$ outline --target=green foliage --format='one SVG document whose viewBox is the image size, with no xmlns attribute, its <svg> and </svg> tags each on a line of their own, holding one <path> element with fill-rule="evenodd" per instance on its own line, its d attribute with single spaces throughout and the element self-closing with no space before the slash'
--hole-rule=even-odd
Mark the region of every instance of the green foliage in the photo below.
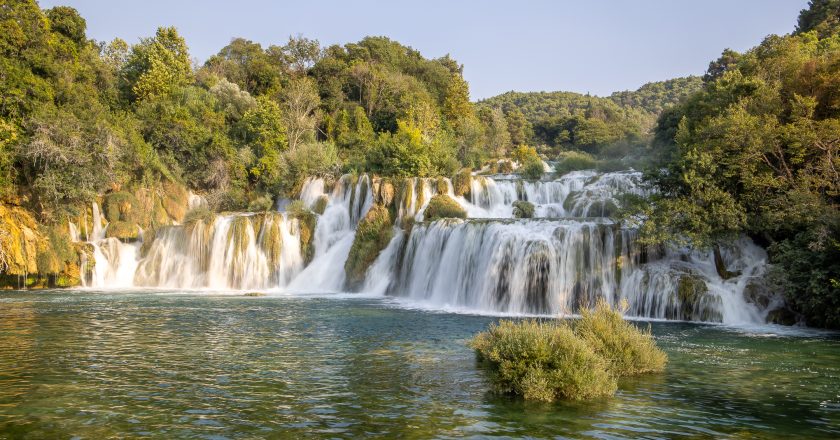
<svg viewBox="0 0 840 440">
<path fill-rule="evenodd" d="M 516 218 L 533 218 L 535 208 L 533 204 L 529 202 L 521 200 L 516 200 L 518 201 L 513 202 L 513 216 Z"/>
<path fill-rule="evenodd" d="M 526 179 L 537 180 L 541 178 L 544 172 L 544 165 L 541 159 L 537 156 L 529 156 L 522 164 L 517 171 L 519 175 Z"/>
<path fill-rule="evenodd" d="M 270 196 L 266 195 L 263 195 L 254 199 L 249 202 L 247 210 L 250 212 L 262 212 L 271 211 L 274 206 L 274 202 Z"/>
<path fill-rule="evenodd" d="M 479 333 L 468 343 L 479 355 L 479 360 L 488 363 L 491 369 L 494 388 L 497 392 L 519 395 L 526 399 L 550 402 L 557 399 L 584 400 L 614 395 L 617 388 L 617 381 L 608 371 L 607 361 L 599 355 L 581 339 L 577 337 L 569 325 L 552 321 L 544 322 L 533 320 L 516 322 L 504 320 L 490 326 L 488 331 Z"/>
<path fill-rule="evenodd" d="M 649 331 L 644 332 L 623 319 L 620 311 L 611 307 L 602 300 L 594 308 L 581 310 L 581 317 L 574 325 L 567 322 L 527 320 L 517 322 L 504 320 L 475 336 L 469 343 L 481 361 L 488 363 L 491 369 L 494 388 L 499 392 L 519 395 L 528 400 L 552 401 L 556 399 L 581 400 L 613 395 L 617 388 L 616 378 L 664 371 L 667 355 L 659 349 Z"/>
<path fill-rule="evenodd" d="M 835 33 L 840 29 L 840 1 L 836 0 L 810 0 L 808 8 L 801 11 L 798 18 L 797 33 L 804 33 L 814 31 L 821 37 L 825 37 Z"/>
<path fill-rule="evenodd" d="M 557 164 L 554 166 L 555 174 L 559 177 L 572 171 L 587 170 L 591 170 L 597 168 L 597 161 L 593 156 L 587 153 L 575 151 L 565 151 L 560 154 Z"/>
<path fill-rule="evenodd" d="M 356 232 L 352 246 L 345 264 L 348 285 L 357 286 L 364 281 L 366 271 L 391 240 L 393 233 L 391 217 L 387 208 L 381 205 L 374 205 L 359 223 Z"/>
<path fill-rule="evenodd" d="M 423 214 L 426 221 L 432 221 L 443 218 L 456 218 L 465 219 L 467 214 L 463 207 L 450 197 L 444 194 L 437 194 L 431 198 Z"/>
<path fill-rule="evenodd" d="M 108 222 L 127 221 L 136 221 L 139 216 L 140 203 L 133 194 L 126 192 L 116 192 L 107 194 L 104 199 L 103 208 L 105 217 Z"/>
<path fill-rule="evenodd" d="M 606 301 L 600 299 L 593 309 L 581 309 L 581 317 L 575 325 L 575 333 L 591 348 L 608 362 L 608 369 L 614 376 L 619 377 L 664 371 L 667 360 L 667 355 L 657 347 L 650 330 L 642 331 L 632 323 L 625 320 L 622 316 L 622 310 L 611 307 Z"/>
<path fill-rule="evenodd" d="M 840 295 L 832 280 L 840 279 L 840 268 L 836 264 L 834 244 L 840 225 L 840 173 L 840 96 L 836 92 L 840 86 L 837 68 L 840 57 L 840 36 L 836 31 L 836 1 L 812 1 L 809 9 L 801 13 L 798 32 L 787 36 L 769 36 L 758 46 L 741 55 L 728 50 L 709 67 L 704 89 L 663 114 L 657 125 L 655 155 L 664 159 L 649 176 L 659 189 L 659 195 L 640 211 L 647 220 L 641 227 L 643 240 L 652 243 L 674 240 L 706 247 L 745 232 L 767 244 L 778 285 L 784 286 L 790 303 L 814 325 L 839 326 L 832 314 L 837 314 Z"/>
<path fill-rule="evenodd" d="M 178 33 L 174 27 L 159 27 L 154 37 L 142 40 L 140 44 L 134 45 L 123 69 L 123 73 L 130 91 L 132 99 L 140 100 L 161 97 L 188 83 L 192 70 L 188 51 L 185 40 Z"/>
</svg>

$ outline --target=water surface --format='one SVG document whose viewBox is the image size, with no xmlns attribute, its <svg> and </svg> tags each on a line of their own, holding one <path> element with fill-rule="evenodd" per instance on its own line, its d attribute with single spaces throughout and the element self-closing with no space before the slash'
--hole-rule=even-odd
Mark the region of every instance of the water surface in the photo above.
<svg viewBox="0 0 840 440">
<path fill-rule="evenodd" d="M 0 438 L 333 438 L 386 437 L 417 438 L 509 437 L 560 438 L 840 438 L 840 339 L 829 333 L 768 327 L 748 329 L 685 323 L 652 322 L 655 337 L 672 359 L 666 373 L 621 382 L 617 397 L 584 403 L 540 404 L 489 394 L 486 375 L 464 342 L 499 318 L 408 309 L 386 299 L 345 296 L 248 297 L 199 293 L 53 291 L 0 293 Z"/>
</svg>

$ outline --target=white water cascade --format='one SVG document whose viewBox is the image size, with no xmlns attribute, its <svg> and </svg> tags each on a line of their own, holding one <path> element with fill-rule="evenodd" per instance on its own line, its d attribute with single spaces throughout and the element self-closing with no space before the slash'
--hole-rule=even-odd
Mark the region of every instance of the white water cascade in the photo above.
<svg viewBox="0 0 840 440">
<path fill-rule="evenodd" d="M 630 171 L 610 173 L 572 172 L 554 180 L 532 181 L 504 177 L 472 176 L 467 193 L 456 196 L 450 179 L 414 178 L 404 180 L 384 197 L 385 180 L 346 174 L 333 183 L 320 178 L 308 178 L 299 194 L 302 205 L 316 213 L 279 212 L 209 215 L 147 233 L 147 242 L 128 244 L 105 238 L 107 227 L 94 204 L 91 242 L 94 246 L 94 287 L 133 286 L 250 290 L 255 289 L 285 292 L 339 292 L 347 290 L 344 267 L 355 238 L 357 225 L 375 203 L 386 203 L 395 217 L 393 238 L 367 270 L 360 291 L 401 298 L 427 307 L 489 313 L 552 315 L 573 312 L 602 298 L 613 304 L 626 301 L 629 306 L 628 315 L 638 317 L 732 323 L 761 323 L 767 313 L 748 299 L 747 288 L 765 272 L 766 253 L 746 238 L 721 247 L 717 263 L 712 251 L 645 247 L 636 241 L 636 230 L 623 228 L 609 219 L 621 205 L 624 195 L 647 196 L 640 173 Z M 424 223 L 424 214 L 431 198 L 443 192 L 458 202 L 468 214 L 467 220 L 447 219 Z M 521 201 L 534 204 L 534 219 L 514 219 L 514 204 Z M 193 209 L 206 203 L 197 196 L 189 197 Z M 316 217 L 314 231 L 299 219 Z M 78 239 L 83 234 L 73 225 L 70 232 Z"/>
</svg>

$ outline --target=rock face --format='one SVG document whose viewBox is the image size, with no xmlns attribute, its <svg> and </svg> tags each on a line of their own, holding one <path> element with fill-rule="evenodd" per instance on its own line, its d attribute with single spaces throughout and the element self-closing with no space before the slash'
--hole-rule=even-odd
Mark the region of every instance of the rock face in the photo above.
<svg viewBox="0 0 840 440">
<path fill-rule="evenodd" d="M 379 254 L 389 243 L 393 235 L 391 216 L 387 208 L 381 205 L 373 205 L 366 215 L 359 223 L 349 255 L 345 263 L 346 280 L 349 286 L 353 287 L 357 286 L 363 282 L 368 268 L 376 259 Z"/>
<path fill-rule="evenodd" d="M 443 218 L 456 218 L 465 219 L 467 215 L 466 211 L 454 200 L 450 196 L 439 194 L 432 197 L 424 214 L 424 220 L 431 221 Z"/>
</svg>

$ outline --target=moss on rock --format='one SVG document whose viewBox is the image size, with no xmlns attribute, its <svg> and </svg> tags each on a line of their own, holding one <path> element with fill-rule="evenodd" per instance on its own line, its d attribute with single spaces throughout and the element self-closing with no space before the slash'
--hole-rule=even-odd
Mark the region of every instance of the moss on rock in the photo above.
<svg viewBox="0 0 840 440">
<path fill-rule="evenodd" d="M 513 216 L 516 218 L 533 218 L 535 208 L 533 204 L 529 202 L 521 200 L 513 202 Z"/>
<path fill-rule="evenodd" d="M 313 212 L 320 215 L 323 214 L 327 206 L 329 199 L 327 195 L 320 195 L 315 202 L 312 209 Z"/>
<path fill-rule="evenodd" d="M 124 221 L 115 221 L 108 224 L 106 231 L 106 238 L 115 238 L 121 241 L 128 242 L 133 242 L 139 239 L 139 226 L 135 223 Z"/>
<path fill-rule="evenodd" d="M 301 245 L 301 251 L 304 258 L 304 263 L 308 264 L 314 256 L 313 238 L 317 222 L 317 215 L 305 207 L 302 201 L 296 199 L 287 206 L 286 211 L 288 216 L 298 221 L 299 234 Z"/>
<path fill-rule="evenodd" d="M 679 278 L 677 288 L 677 296 L 680 302 L 680 315 L 675 319 L 687 320 L 691 320 L 697 306 L 703 297 L 708 293 L 708 289 L 706 283 L 696 275 L 690 274 L 684 274 Z"/>
<path fill-rule="evenodd" d="M 11 206 L 0 203 L 0 272 L 10 275 L 17 276 L 37 273 L 38 269 L 37 259 L 39 243 L 42 239 L 38 231 L 38 226 L 32 215 L 23 208 L 16 206 Z"/>
<path fill-rule="evenodd" d="M 443 218 L 456 218 L 465 219 L 467 215 L 466 211 L 453 199 L 447 195 L 439 194 L 432 197 L 424 213 L 424 220 L 431 221 Z"/>
<path fill-rule="evenodd" d="M 163 207 L 169 217 L 175 221 L 180 223 L 183 219 L 189 207 L 189 201 L 188 192 L 185 187 L 176 183 L 168 182 L 163 185 L 164 195 L 161 201 Z"/>
<path fill-rule="evenodd" d="M 122 221 L 123 222 L 131 222 L 136 223 L 141 217 L 140 213 L 141 209 L 140 203 L 134 194 L 124 191 L 106 194 L 104 198 L 103 207 L 106 220 L 110 223 Z"/>
<path fill-rule="evenodd" d="M 468 198 L 470 197 L 471 188 L 472 180 L 472 174 L 470 168 L 464 168 L 454 175 L 452 179 L 453 191 L 456 196 L 462 196 Z"/>
<path fill-rule="evenodd" d="M 345 270 L 347 277 L 347 285 L 353 289 L 363 282 L 367 268 L 375 261 L 381 251 L 387 246 L 393 235 L 391 216 L 387 208 L 381 205 L 374 205 L 359 223 L 349 255 L 345 263 Z"/>
</svg>

